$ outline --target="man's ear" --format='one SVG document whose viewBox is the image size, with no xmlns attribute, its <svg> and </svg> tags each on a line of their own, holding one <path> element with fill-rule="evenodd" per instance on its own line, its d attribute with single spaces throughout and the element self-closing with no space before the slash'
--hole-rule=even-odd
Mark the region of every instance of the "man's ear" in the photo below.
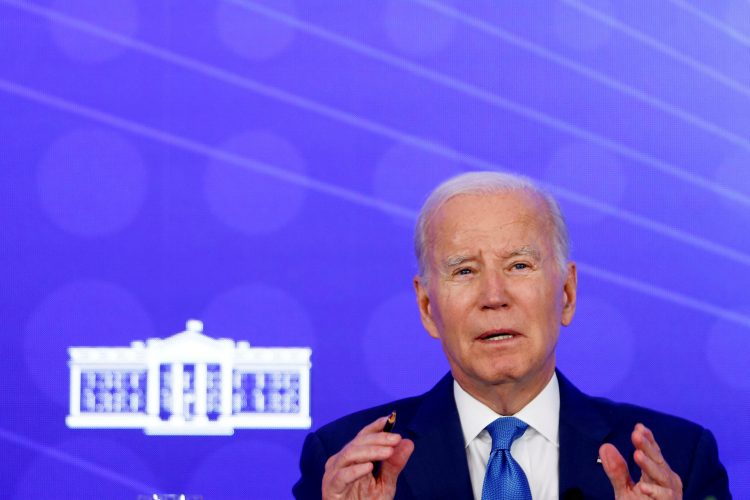
<svg viewBox="0 0 750 500">
<path fill-rule="evenodd" d="M 439 336 L 432 312 L 433 310 L 427 288 L 426 279 L 418 275 L 414 277 L 413 282 L 418 306 L 422 323 L 428 334 L 434 338 L 439 338 Z"/>
<path fill-rule="evenodd" d="M 575 263 L 569 262 L 567 266 L 567 274 L 563 286 L 563 303 L 561 319 L 561 324 L 564 326 L 568 326 L 572 321 L 576 309 L 577 287 L 577 271 Z"/>
</svg>

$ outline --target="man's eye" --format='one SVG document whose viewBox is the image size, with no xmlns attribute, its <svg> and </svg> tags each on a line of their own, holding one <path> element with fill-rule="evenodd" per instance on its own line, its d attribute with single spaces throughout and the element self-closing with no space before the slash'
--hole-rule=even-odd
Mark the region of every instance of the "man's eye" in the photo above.
<svg viewBox="0 0 750 500">
<path fill-rule="evenodd" d="M 528 268 L 529 266 L 525 263 L 516 263 L 511 267 L 515 270 L 524 270 Z"/>
<path fill-rule="evenodd" d="M 468 275 L 472 273 L 472 270 L 468 268 L 462 268 L 458 270 L 456 274 L 461 275 Z"/>
</svg>

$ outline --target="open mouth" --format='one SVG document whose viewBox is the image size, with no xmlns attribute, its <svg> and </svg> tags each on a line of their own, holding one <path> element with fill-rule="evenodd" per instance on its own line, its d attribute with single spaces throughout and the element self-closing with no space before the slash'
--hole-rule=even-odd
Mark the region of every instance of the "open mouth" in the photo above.
<svg viewBox="0 0 750 500">
<path fill-rule="evenodd" d="M 477 339 L 481 341 L 498 342 L 510 340 L 519 335 L 519 333 L 511 330 L 493 330 L 482 333 Z"/>
</svg>

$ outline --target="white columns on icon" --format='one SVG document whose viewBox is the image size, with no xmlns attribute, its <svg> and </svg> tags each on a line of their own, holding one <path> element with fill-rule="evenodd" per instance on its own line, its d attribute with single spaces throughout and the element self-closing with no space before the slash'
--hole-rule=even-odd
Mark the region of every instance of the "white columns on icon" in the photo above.
<svg viewBox="0 0 750 500">
<path fill-rule="evenodd" d="M 230 435 L 237 428 L 310 428 L 310 349 L 302 347 L 251 347 L 248 342 L 205 336 L 202 321 L 189 320 L 184 331 L 163 339 L 157 338 L 131 342 L 129 347 L 69 347 L 70 386 L 69 393 L 70 408 L 66 423 L 70 428 L 142 428 L 148 434 Z"/>
<path fill-rule="evenodd" d="M 207 382 L 208 372 L 206 363 L 196 363 L 195 368 L 194 375 L 195 413 L 193 418 L 198 422 L 208 422 L 207 411 Z"/>
<path fill-rule="evenodd" d="M 175 422 L 181 422 L 185 420 L 185 412 L 183 400 L 184 396 L 184 392 L 183 363 L 173 363 L 170 370 L 171 376 L 171 392 L 172 400 L 170 421 Z"/>
<path fill-rule="evenodd" d="M 146 413 L 150 418 L 155 420 L 159 418 L 160 402 L 160 366 L 157 360 L 153 359 L 148 362 L 146 404 Z"/>
</svg>

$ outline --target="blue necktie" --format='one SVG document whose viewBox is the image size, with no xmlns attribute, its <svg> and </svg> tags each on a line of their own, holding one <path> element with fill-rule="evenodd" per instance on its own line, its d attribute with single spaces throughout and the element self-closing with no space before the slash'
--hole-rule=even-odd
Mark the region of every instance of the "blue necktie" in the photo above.
<svg viewBox="0 0 750 500">
<path fill-rule="evenodd" d="M 482 491 L 482 500 L 532 500 L 530 489 L 527 478 L 520 466 L 511 455 L 510 448 L 514 440 L 522 435 L 529 425 L 514 417 L 500 417 L 486 427 L 492 438 L 492 449 L 488 463 Z"/>
</svg>

